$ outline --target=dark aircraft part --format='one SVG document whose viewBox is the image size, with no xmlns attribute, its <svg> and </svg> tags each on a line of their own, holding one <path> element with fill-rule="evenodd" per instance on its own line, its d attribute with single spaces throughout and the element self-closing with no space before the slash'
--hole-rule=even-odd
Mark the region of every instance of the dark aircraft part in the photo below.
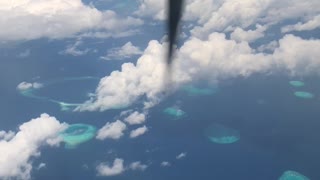
<svg viewBox="0 0 320 180">
<path fill-rule="evenodd" d="M 169 42 L 168 51 L 167 64 L 170 66 L 172 63 L 173 59 L 174 51 L 173 47 L 176 42 L 177 36 L 177 31 L 180 19 L 181 19 L 182 13 L 183 0 L 168 0 L 169 9 L 169 13 L 168 18 L 167 25 L 169 33 Z"/>
</svg>

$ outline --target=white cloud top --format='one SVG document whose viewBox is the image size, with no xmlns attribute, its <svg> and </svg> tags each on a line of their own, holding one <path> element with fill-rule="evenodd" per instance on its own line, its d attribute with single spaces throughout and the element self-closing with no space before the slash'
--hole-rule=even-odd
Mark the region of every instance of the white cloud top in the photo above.
<svg viewBox="0 0 320 180">
<path fill-rule="evenodd" d="M 96 138 L 100 140 L 103 140 L 107 138 L 114 139 L 119 139 L 122 135 L 123 137 L 123 132 L 126 128 L 126 126 L 122 121 L 118 120 L 112 123 L 108 122 L 100 129 L 99 130 L 97 134 Z"/>
<path fill-rule="evenodd" d="M 168 167 L 171 166 L 171 163 L 167 161 L 162 161 L 164 162 L 161 162 L 160 166 L 164 167 Z"/>
<path fill-rule="evenodd" d="M 242 76 L 246 77 L 254 73 L 262 73 L 266 72 L 271 73 L 280 69 L 285 72 L 296 75 L 302 75 L 319 74 L 317 70 L 320 66 L 320 51 L 317 50 L 320 45 L 320 40 L 307 39 L 303 39 L 293 35 L 286 35 L 276 43 L 280 45 L 274 49 L 273 54 L 267 54 L 259 53 L 254 49 L 252 49 L 246 41 L 239 42 L 227 39 L 224 33 L 212 33 L 207 40 L 203 40 L 193 37 L 186 41 L 178 51 L 178 57 L 174 69 L 172 80 L 177 85 L 201 78 L 206 79 L 210 78 L 211 81 L 218 81 L 222 79 L 231 78 Z M 78 110 L 101 111 L 118 107 L 129 106 L 143 95 L 147 98 L 146 102 L 156 103 L 161 99 L 162 93 L 166 90 L 163 85 L 165 68 L 164 59 L 164 45 L 152 40 L 142 56 L 140 57 L 135 65 L 131 63 L 123 63 L 121 71 L 113 71 L 109 76 L 102 78 L 96 90 L 96 99 L 89 100 L 81 106 L 76 109 Z"/>
<path fill-rule="evenodd" d="M 147 169 L 148 165 L 144 164 L 143 164 L 139 161 L 135 161 L 137 162 L 132 162 L 129 166 L 130 169 L 133 170 L 138 170 L 143 171 Z"/>
<path fill-rule="evenodd" d="M 106 56 L 99 57 L 102 59 L 107 60 L 120 60 L 124 59 L 129 58 L 135 55 L 139 55 L 143 53 L 142 52 L 139 47 L 135 46 L 130 42 L 125 43 L 122 47 L 114 48 L 109 50 Z"/>
<path fill-rule="evenodd" d="M 76 40 L 74 44 L 71 44 L 67 45 L 66 49 L 65 50 L 60 52 L 60 54 L 72 55 L 73 56 L 81 56 L 86 54 L 91 50 L 88 48 L 86 48 L 82 50 L 78 49 L 80 48 L 78 47 L 84 43 L 80 40 Z"/>
<path fill-rule="evenodd" d="M 27 90 L 30 89 L 34 88 L 32 89 L 37 89 L 42 87 L 44 86 L 40 83 L 34 82 L 35 83 L 24 82 L 20 82 L 22 83 L 18 84 L 17 89 L 21 91 Z"/>
<path fill-rule="evenodd" d="M 316 16 L 306 22 L 302 23 L 303 22 L 300 22 L 294 25 L 290 25 L 286 26 L 281 29 L 282 32 L 285 33 L 292 31 L 300 31 L 313 30 L 320 27 L 320 15 L 319 15 L 317 16 Z"/>
<path fill-rule="evenodd" d="M 15 135 L 15 132 L 11 131 L 9 131 L 7 132 L 2 130 L 1 132 L 0 130 L 0 141 L 3 140 L 8 141 L 12 139 Z"/>
<path fill-rule="evenodd" d="M 27 40 L 45 37 L 50 38 L 60 38 L 69 37 L 81 32 L 92 30 L 103 33 L 110 33 L 109 35 L 114 37 L 121 33 L 123 33 L 133 26 L 138 26 L 142 24 L 142 20 L 130 17 L 119 17 L 114 11 L 100 11 L 93 7 L 85 5 L 81 0 L 67 0 L 69 1 L 61 0 L 17 0 L 13 1 L 0 1 L 0 16 L 5 18 L 0 18 L 0 27 L 7 27 L 5 28 L 1 28 L 0 33 L 0 40 Z"/>
<path fill-rule="evenodd" d="M 39 148 L 40 146 L 45 145 L 47 140 L 56 137 L 59 132 L 64 129 L 66 125 L 61 123 L 56 119 L 52 117 L 47 114 L 41 114 L 41 116 L 37 118 L 24 123 L 19 126 L 19 131 L 12 137 L 8 139 L 0 139 L 0 147 L 1 151 L 0 156 L 0 175 L 1 179 L 9 179 L 13 178 L 22 179 L 30 179 L 31 175 L 30 175 L 32 168 L 32 162 L 30 161 L 31 157 L 36 157 L 40 155 Z"/>
<path fill-rule="evenodd" d="M 130 138 L 135 138 L 144 134 L 148 131 L 148 128 L 146 126 L 142 126 L 144 127 L 141 127 L 131 131 L 130 134 Z"/>
<path fill-rule="evenodd" d="M 187 153 L 185 152 L 181 153 L 175 157 L 177 158 L 175 159 L 182 159 L 186 157 Z"/>
<path fill-rule="evenodd" d="M 131 125 L 140 124 L 144 123 L 146 119 L 146 115 L 143 113 L 139 113 L 138 111 L 134 111 L 134 112 L 129 115 L 129 116 L 124 119 L 124 121 L 130 124 Z"/>
<path fill-rule="evenodd" d="M 124 160 L 119 158 L 116 158 L 114 161 L 112 166 L 108 165 L 109 164 L 103 163 L 99 164 L 96 169 L 98 173 L 99 176 L 113 176 L 118 175 L 124 172 L 125 170 L 124 166 L 123 164 Z"/>
</svg>

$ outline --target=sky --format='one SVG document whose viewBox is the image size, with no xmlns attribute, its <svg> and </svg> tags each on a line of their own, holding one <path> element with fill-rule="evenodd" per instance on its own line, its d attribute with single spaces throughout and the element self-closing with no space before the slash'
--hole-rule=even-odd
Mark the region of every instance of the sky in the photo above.
<svg viewBox="0 0 320 180">
<path fill-rule="evenodd" d="M 159 169 L 171 169 L 182 161 L 195 156 L 185 148 L 174 147 L 170 157 L 163 157 L 166 152 L 154 159 L 146 159 L 143 154 L 153 152 L 159 153 L 163 136 L 160 130 L 173 136 L 169 143 L 179 142 L 180 136 L 163 127 L 158 121 L 165 106 L 171 106 L 180 112 L 182 107 L 188 108 L 192 102 L 208 103 L 204 97 L 200 100 L 181 98 L 181 88 L 189 84 L 211 88 L 214 92 L 217 87 L 231 88 L 237 92 L 215 95 L 231 99 L 233 94 L 244 95 L 241 88 L 237 91 L 240 81 L 246 85 L 262 80 L 267 83 L 260 83 L 261 91 L 267 92 L 279 87 L 283 92 L 287 87 L 280 85 L 276 86 L 270 83 L 270 76 L 276 85 L 281 81 L 298 80 L 305 81 L 310 91 L 320 88 L 314 82 L 319 81 L 320 55 L 320 0 L 279 0 L 186 0 L 177 44 L 172 73 L 168 76 L 165 60 L 167 41 L 165 22 L 167 10 L 165 0 L 81 0 L 0 0 L 0 83 L 0 91 L 3 95 L 0 112 L 0 179 L 40 179 L 47 176 L 40 171 L 50 170 L 51 153 L 57 151 L 65 156 L 59 149 L 64 149 L 63 140 L 59 134 L 75 123 L 93 124 L 98 129 L 90 144 L 105 148 L 97 152 L 97 156 L 104 153 L 103 157 L 93 156 L 89 163 L 81 162 L 81 168 L 90 178 L 123 177 L 131 173 L 146 174 L 146 179 Z M 137 157 L 124 155 L 104 146 L 106 142 L 126 151 L 127 144 L 135 142 L 142 144 Z M 316 95 L 317 102 L 313 101 L 302 108 L 300 113 L 312 111 L 314 119 L 318 115 L 314 110 L 318 105 L 319 99 Z M 198 128 L 190 119 L 202 116 L 195 113 L 186 110 L 188 125 Z M 257 103 L 261 105 L 273 102 L 278 102 L 276 97 L 285 97 L 280 93 L 271 100 L 258 98 Z M 200 112 L 213 106 L 209 104 L 193 108 Z M 145 149 L 144 145 L 153 141 L 160 144 Z M 313 178 L 320 177 L 315 171 L 306 168 Z M 246 143 L 255 141 L 250 131 Z M 175 128 L 191 128 L 188 126 L 173 124 Z M 247 152 L 242 146 L 237 147 L 240 152 Z M 163 177 L 174 178 L 165 172 Z M 192 142 L 184 145 L 192 149 Z M 202 141 L 197 145 L 208 147 Z M 231 177 L 218 176 L 212 176 L 224 179 Z M 198 177 L 208 177 L 207 172 Z M 264 157 L 267 162 L 270 151 Z M 222 100 L 211 96 L 211 100 Z M 245 99 L 238 98 L 245 105 Z M 80 153 L 80 145 L 75 151 Z M 234 127 L 238 125 L 224 123 Z M 56 167 L 54 173 L 59 173 Z M 297 103 L 291 99 L 287 101 Z"/>
</svg>

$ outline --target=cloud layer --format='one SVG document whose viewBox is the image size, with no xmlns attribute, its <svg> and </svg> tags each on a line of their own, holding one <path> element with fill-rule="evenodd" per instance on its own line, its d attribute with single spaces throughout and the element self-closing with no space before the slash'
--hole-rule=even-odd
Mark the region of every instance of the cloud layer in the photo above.
<svg viewBox="0 0 320 180">
<path fill-rule="evenodd" d="M 94 33 L 107 33 L 111 38 L 111 36 L 115 37 L 126 32 L 132 27 L 141 25 L 143 21 L 139 19 L 131 17 L 119 17 L 114 11 L 100 11 L 93 7 L 85 5 L 81 0 L 71 0 L 67 1 L 63 0 L 39 0 L 35 1 L 31 0 L 18 0 L 13 2 L 9 1 L 0 1 L 0 16 L 5 18 L 0 18 L 0 27 L 7 27 L 0 30 L 0 40 L 28 40 L 46 37 L 47 38 L 60 38 L 69 37 L 81 32 L 87 32 L 94 29 Z"/>
</svg>

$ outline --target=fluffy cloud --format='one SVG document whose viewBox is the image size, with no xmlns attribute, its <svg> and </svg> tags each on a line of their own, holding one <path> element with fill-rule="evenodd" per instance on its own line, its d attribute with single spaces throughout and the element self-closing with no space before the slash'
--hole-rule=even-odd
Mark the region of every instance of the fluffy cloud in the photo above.
<svg viewBox="0 0 320 180">
<path fill-rule="evenodd" d="M 91 50 L 87 48 L 83 50 L 78 49 L 81 44 L 82 44 L 84 43 L 80 40 L 78 40 L 73 44 L 69 44 L 64 51 L 60 52 L 60 54 L 65 54 L 75 56 L 81 56 L 86 54 Z"/>
<path fill-rule="evenodd" d="M 107 123 L 100 129 L 99 130 L 97 134 L 96 138 L 100 140 L 103 140 L 107 138 L 114 139 L 119 139 L 122 135 L 123 137 L 123 132 L 126 128 L 126 126 L 122 121 L 118 120 L 112 123 Z"/>
<path fill-rule="evenodd" d="M 237 42 L 226 38 L 225 34 L 221 33 L 212 33 L 207 40 L 203 40 L 193 37 L 186 41 L 178 51 L 178 55 L 172 76 L 172 80 L 177 85 L 201 78 L 207 79 L 210 73 L 210 80 L 214 81 L 241 76 L 245 77 L 255 73 L 271 72 L 279 68 L 292 74 L 306 75 L 316 73 L 320 65 L 319 57 L 320 53 L 317 49 L 320 47 L 320 40 L 308 39 L 303 39 L 293 35 L 287 35 L 278 41 L 279 46 L 275 48 L 273 54 L 257 53 L 255 49 L 252 49 L 246 41 Z M 95 99 L 86 102 L 76 110 L 87 110 L 91 111 L 98 110 L 102 111 L 116 107 L 128 106 L 142 97 L 146 97 L 146 102 L 158 102 L 166 88 L 163 87 L 165 79 L 164 74 L 166 67 L 164 61 L 164 45 L 156 41 L 150 41 L 144 53 L 138 60 L 136 66 L 132 63 L 123 63 L 121 71 L 113 71 L 109 76 L 102 78 L 96 91 Z"/>
<path fill-rule="evenodd" d="M 35 89 L 41 88 L 43 85 L 41 83 L 33 82 L 35 83 L 21 82 L 22 83 L 18 84 L 17 89 L 21 91 L 23 91 L 34 88 Z"/>
<path fill-rule="evenodd" d="M 166 4 L 165 6 L 166 1 L 164 0 L 140 0 L 140 4 L 139 8 L 135 13 L 136 15 L 141 16 L 150 16 L 155 19 L 160 20 L 164 20 L 166 17 L 166 9 L 165 11 Z"/>
<path fill-rule="evenodd" d="M 36 169 L 38 170 L 42 169 L 46 167 L 46 164 L 44 163 L 40 163 Z"/>
<path fill-rule="evenodd" d="M 96 169 L 98 173 L 99 176 L 113 176 L 118 175 L 124 172 L 125 170 L 124 166 L 123 164 L 124 160 L 119 158 L 116 158 L 114 161 L 112 166 L 108 165 L 109 164 L 103 163 L 99 164 Z"/>
<path fill-rule="evenodd" d="M 244 31 L 248 31 L 247 28 L 253 25 L 257 24 L 270 25 L 279 23 L 287 19 L 294 20 L 301 19 L 302 16 L 311 20 L 303 24 L 299 23 L 293 26 L 290 26 L 282 30 L 287 32 L 293 30 L 307 30 L 314 29 L 319 26 L 319 20 L 318 16 L 320 12 L 319 8 L 312 8 L 320 6 L 320 2 L 317 0 L 303 1 L 305 0 L 282 0 L 281 2 L 273 0 L 244 0 L 240 1 L 230 0 L 186 0 L 185 7 L 184 20 L 196 21 L 198 24 L 192 31 L 193 36 L 203 39 L 205 39 L 213 32 L 220 32 L 233 30 L 236 28 L 240 28 Z M 137 14 L 141 16 L 149 16 L 160 21 L 165 19 L 166 10 L 165 1 L 149 0 L 141 0 L 140 7 Z"/>
<path fill-rule="evenodd" d="M 302 23 L 300 22 L 294 25 L 290 25 L 286 26 L 281 29 L 282 32 L 285 33 L 292 31 L 301 31 L 312 30 L 320 27 L 320 15 L 313 17 L 312 19 L 307 21 L 308 22 Z"/>
<path fill-rule="evenodd" d="M 164 47 L 156 41 L 150 41 L 148 46 L 141 57 L 140 57 L 135 65 L 132 63 L 123 63 L 121 71 L 113 71 L 110 75 L 105 77 L 100 80 L 98 87 L 96 90 L 96 94 L 95 98 L 90 100 L 86 102 L 82 105 L 76 108 L 76 110 L 83 111 L 93 111 L 98 110 L 102 111 L 119 107 L 125 107 L 130 105 L 140 97 L 144 95 L 151 101 L 157 101 L 158 99 L 157 95 L 165 88 L 163 78 L 166 66 L 164 59 Z"/>
<path fill-rule="evenodd" d="M 133 162 L 129 165 L 129 169 L 134 170 L 138 170 L 142 171 L 147 170 L 145 169 L 149 166 L 145 164 L 143 164 L 139 161 L 135 161 L 137 162 Z"/>
<path fill-rule="evenodd" d="M 11 131 L 5 132 L 7 131 L 0 131 L 0 140 L 3 140 L 8 141 L 14 137 L 15 136 L 15 132 Z"/>
<path fill-rule="evenodd" d="M 167 161 L 162 161 L 164 162 L 161 162 L 160 166 L 164 167 L 168 167 L 171 166 L 171 163 Z"/>
<path fill-rule="evenodd" d="M 130 134 L 130 138 L 135 138 L 142 135 L 147 132 L 148 128 L 146 126 L 142 126 L 144 127 L 141 127 L 131 131 Z"/>
<path fill-rule="evenodd" d="M 257 25 L 255 30 L 250 30 L 246 31 L 241 28 L 238 27 L 231 33 L 230 38 L 239 42 L 244 41 L 248 42 L 252 42 L 264 36 L 264 32 L 267 28 L 265 26 Z"/>
<path fill-rule="evenodd" d="M 186 157 L 187 153 L 183 152 L 184 153 L 180 153 L 180 154 L 176 156 L 176 159 L 182 159 Z"/>
<path fill-rule="evenodd" d="M 198 26 L 192 30 L 193 35 L 197 37 L 204 38 L 208 37 L 212 32 L 217 31 L 227 31 L 236 27 L 247 28 L 252 25 L 256 23 L 262 23 L 266 25 L 270 24 L 276 24 L 284 20 L 289 19 L 294 20 L 298 18 L 312 16 L 319 14 L 320 10 L 312 7 L 319 7 L 320 5 L 319 1 L 313 0 L 307 2 L 302 0 L 285 0 L 280 2 L 272 0 L 258 0 L 260 1 L 252 0 L 237 1 L 231 0 L 225 0 L 217 10 L 213 11 L 209 19 Z"/>
<path fill-rule="evenodd" d="M 134 46 L 131 42 L 127 42 L 126 44 L 119 48 L 114 48 L 109 50 L 106 56 L 99 57 L 102 59 L 107 60 L 117 60 L 122 59 L 129 58 L 135 55 L 139 55 L 143 53 L 142 52 L 139 48 L 139 47 Z"/>
<path fill-rule="evenodd" d="M 137 111 L 134 112 L 129 115 L 129 116 L 124 119 L 124 121 L 130 124 L 131 125 L 137 124 L 141 124 L 145 122 L 146 116 L 144 113 L 140 113 Z"/>
<path fill-rule="evenodd" d="M 63 0 L 40 0 L 36 1 L 30 0 L 18 0 L 13 2 L 9 1 L 0 1 L 0 16 L 5 18 L 0 18 L 0 27 L 7 27 L 0 30 L 0 40 L 27 40 L 45 37 L 50 38 L 58 38 L 69 37 L 81 32 L 92 30 L 102 32 L 108 32 L 115 36 L 119 33 L 122 33 L 128 30 L 133 26 L 138 26 L 144 23 L 140 20 L 132 17 L 119 17 L 114 11 L 100 11 L 93 7 L 85 5 L 81 0 L 71 0 L 67 1 Z"/>
<path fill-rule="evenodd" d="M 40 156 L 39 147 L 46 144 L 46 141 L 57 136 L 57 133 L 64 129 L 66 125 L 61 123 L 53 117 L 52 117 L 47 114 L 41 114 L 41 116 L 37 118 L 24 123 L 19 126 L 19 131 L 12 137 L 8 139 L 0 139 L 0 147 L 1 151 L 0 158 L 0 177 L 6 179 L 16 178 L 19 179 L 30 179 L 30 173 L 32 169 L 32 164 L 30 160 L 31 157 L 35 157 Z"/>
</svg>

